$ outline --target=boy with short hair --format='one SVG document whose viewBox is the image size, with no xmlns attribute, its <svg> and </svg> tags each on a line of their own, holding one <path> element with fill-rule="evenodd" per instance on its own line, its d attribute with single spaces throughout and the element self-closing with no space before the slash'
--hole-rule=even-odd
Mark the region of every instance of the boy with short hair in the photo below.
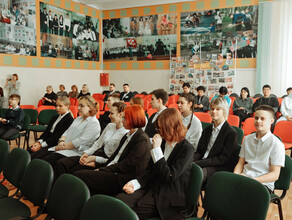
<svg viewBox="0 0 292 220">
<path fill-rule="evenodd" d="M 209 109 L 209 98 L 203 94 L 205 94 L 205 88 L 204 86 L 200 86 L 196 89 L 198 94 L 199 95 L 195 96 L 194 103 L 194 109 L 195 107 L 194 111 L 197 112 L 207 112 Z"/>
<path fill-rule="evenodd" d="M 151 115 L 146 126 L 145 131 L 149 137 L 149 138 L 153 138 L 153 136 L 157 133 L 156 130 L 155 125 L 155 121 L 161 112 L 166 109 L 166 106 L 165 106 L 168 100 L 168 96 L 167 92 L 163 89 L 157 89 L 153 91 L 152 90 L 151 95 L 152 95 L 151 102 L 150 101 L 152 109 L 157 109 L 157 111 L 156 113 Z"/>
<path fill-rule="evenodd" d="M 24 114 L 24 111 L 18 105 L 20 101 L 20 96 L 16 94 L 12 94 L 9 98 L 9 105 L 11 106 L 7 111 L 5 117 L 6 118 L 0 118 L 0 139 L 7 140 L 13 135 L 18 134 L 23 125 L 25 112 Z"/>
<path fill-rule="evenodd" d="M 274 121 L 274 112 L 272 107 L 266 105 L 262 105 L 256 108 L 255 115 L 255 121 L 256 133 L 251 134 L 245 137 L 239 156 L 239 160 L 234 170 L 234 173 L 243 175 L 254 179 L 262 183 L 271 193 L 274 189 L 274 183 L 278 178 L 280 174 L 280 169 L 284 166 L 285 160 L 285 149 L 283 144 L 276 136 L 271 133 L 270 128 Z"/>
</svg>

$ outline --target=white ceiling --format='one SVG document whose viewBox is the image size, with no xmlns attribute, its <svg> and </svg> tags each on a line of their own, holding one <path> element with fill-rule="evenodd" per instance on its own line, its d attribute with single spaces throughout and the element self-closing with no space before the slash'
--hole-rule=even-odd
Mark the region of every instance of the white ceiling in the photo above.
<svg viewBox="0 0 292 220">
<path fill-rule="evenodd" d="M 178 3 L 183 2 L 196 1 L 198 0 L 72 0 L 74 1 L 100 10 L 109 10 L 125 8 L 131 8 L 136 7 L 147 6 L 165 4 Z"/>
</svg>

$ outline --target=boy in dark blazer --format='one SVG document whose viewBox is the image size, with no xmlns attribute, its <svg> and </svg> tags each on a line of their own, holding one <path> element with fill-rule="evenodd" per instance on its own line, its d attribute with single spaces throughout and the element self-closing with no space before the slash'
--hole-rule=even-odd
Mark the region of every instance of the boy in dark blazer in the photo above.
<svg viewBox="0 0 292 220">
<path fill-rule="evenodd" d="M 0 118 L 0 139 L 7 140 L 12 136 L 18 133 L 22 127 L 23 126 L 24 118 L 25 113 L 24 112 L 18 105 L 20 101 L 20 96 L 16 94 L 12 94 L 9 98 L 9 105 L 12 106 L 8 109 L 4 118 Z"/>
<path fill-rule="evenodd" d="M 194 111 L 197 112 L 207 112 L 209 109 L 209 98 L 203 94 L 205 94 L 205 88 L 204 86 L 200 86 L 197 88 L 197 92 L 198 94 L 199 95 L 195 96 L 194 105 L 194 109 L 195 107 Z"/>
<path fill-rule="evenodd" d="M 237 132 L 230 126 L 226 120 L 228 115 L 228 104 L 226 100 L 220 97 L 211 101 L 209 114 L 211 115 L 214 124 L 209 126 L 203 130 L 202 135 L 198 144 L 198 148 L 194 155 L 193 161 L 202 168 L 204 176 L 203 175 L 203 180 L 205 183 L 207 179 L 217 171 L 232 171 L 236 162 L 234 161 L 239 158 L 235 154 L 238 142 L 237 141 Z"/>
<path fill-rule="evenodd" d="M 156 113 L 151 115 L 146 126 L 145 131 L 149 137 L 150 138 L 151 138 L 157 133 L 155 127 L 155 121 L 161 112 L 167 108 L 165 106 L 168 100 L 168 96 L 167 92 L 163 89 L 157 89 L 151 92 L 152 97 L 151 100 L 151 106 L 153 109 L 157 109 L 157 111 Z"/>
<path fill-rule="evenodd" d="M 129 84 L 124 84 L 123 87 L 124 93 L 123 91 L 120 95 L 120 100 L 126 102 L 130 102 L 131 98 L 133 97 L 133 93 L 130 91 Z"/>
</svg>

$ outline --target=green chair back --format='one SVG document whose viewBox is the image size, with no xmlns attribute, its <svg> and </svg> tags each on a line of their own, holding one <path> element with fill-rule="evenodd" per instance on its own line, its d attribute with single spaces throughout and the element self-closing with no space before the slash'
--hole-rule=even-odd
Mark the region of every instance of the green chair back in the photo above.
<svg viewBox="0 0 292 220">
<path fill-rule="evenodd" d="M 206 127 L 207 127 L 213 124 L 211 123 L 203 122 L 201 121 L 203 131 Z"/>
<path fill-rule="evenodd" d="M 30 154 L 26 150 L 18 148 L 14 148 L 10 153 L 7 158 L 4 164 L 3 171 L 4 178 L 8 180 L 12 185 L 18 188 L 20 185 L 21 180 L 24 174 L 26 168 L 30 161 Z"/>
<path fill-rule="evenodd" d="M 47 212 L 50 217 L 54 219 L 63 219 L 78 220 L 82 209 L 84 205 L 90 196 L 89 190 L 85 183 L 81 180 L 73 175 L 67 174 L 62 174 L 56 181 L 52 189 L 48 200 L 47 207 Z M 91 216 L 86 219 L 98 219 Z M 94 210 L 97 211 L 98 207 L 94 207 Z"/>
<path fill-rule="evenodd" d="M 24 114 L 30 116 L 30 121 L 32 124 L 36 124 L 38 116 L 38 111 L 35 109 L 24 109 L 22 110 L 26 113 Z"/>
<path fill-rule="evenodd" d="M 40 125 L 48 125 L 52 117 L 58 114 L 56 110 L 50 109 L 45 109 L 47 110 L 43 110 L 39 113 L 38 117 L 38 121 Z"/>
<path fill-rule="evenodd" d="M 24 118 L 23 126 L 22 127 L 21 131 L 27 131 L 29 129 L 31 121 L 31 119 L 29 115 L 25 115 Z"/>
<path fill-rule="evenodd" d="M 285 155 L 285 167 L 282 167 L 280 173 L 280 175 L 278 179 L 275 183 L 275 189 L 282 190 L 288 190 L 290 186 L 290 182 L 292 178 L 292 158 L 291 158 L 287 155 Z"/>
<path fill-rule="evenodd" d="M 40 206 L 42 208 L 46 198 L 47 200 L 48 196 L 52 183 L 53 179 L 53 170 L 50 164 L 47 162 L 43 160 L 37 159 L 33 159 L 29 164 L 26 169 L 21 182 L 20 189 L 22 195 L 36 206 Z"/>
<path fill-rule="evenodd" d="M 198 202 L 198 200 L 201 190 L 203 175 L 202 169 L 197 165 L 194 163 L 192 163 L 192 165 L 189 182 L 187 194 L 187 206 L 195 208 Z"/>
<path fill-rule="evenodd" d="M 244 135 L 244 131 L 240 128 L 236 126 L 232 126 L 236 131 L 238 135 L 238 144 L 242 144 L 243 139 Z"/>
<path fill-rule="evenodd" d="M 138 220 L 138 218 L 134 211 L 128 206 L 120 200 L 116 199 L 116 198 L 105 195 L 94 195 L 87 201 L 81 212 L 79 220 L 97 219 L 116 220 L 116 219 L 123 220 Z"/>
<path fill-rule="evenodd" d="M 266 187 L 259 182 L 253 179 L 244 176 L 222 171 L 216 173 L 209 179 L 206 187 L 206 191 L 203 203 L 203 207 L 206 209 L 209 216 L 213 216 L 219 219 L 230 220 L 265 220 L 267 213 L 269 205 L 270 199 L 270 195 Z"/>
<path fill-rule="evenodd" d="M 0 171 L 1 173 L 5 160 L 7 157 L 9 153 L 9 146 L 7 142 L 1 139 L 0 140 Z"/>
</svg>

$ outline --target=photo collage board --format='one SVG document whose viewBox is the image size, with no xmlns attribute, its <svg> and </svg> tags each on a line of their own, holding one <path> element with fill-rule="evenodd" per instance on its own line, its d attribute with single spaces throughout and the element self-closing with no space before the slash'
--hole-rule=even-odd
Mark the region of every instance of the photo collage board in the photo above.
<svg viewBox="0 0 292 220">
<path fill-rule="evenodd" d="M 41 41 L 41 57 L 59 58 L 79 60 L 92 61 L 99 61 L 99 19 L 75 12 L 44 3 L 40 1 L 40 19 Z"/>
<path fill-rule="evenodd" d="M 36 56 L 36 9 L 35 0 L 1 0 L 0 3 L 0 53 L 4 54 L 15 55 L 32 56 Z"/>
<path fill-rule="evenodd" d="M 103 58 L 105 62 L 110 61 L 110 62 L 121 61 L 140 61 L 163 60 L 168 60 L 172 57 L 176 56 L 177 48 L 177 13 L 169 13 L 167 14 L 157 14 L 146 16 L 128 17 L 103 20 L 103 29 L 104 45 Z"/>
<path fill-rule="evenodd" d="M 225 8 L 210 10 L 197 11 L 181 12 L 181 52 L 180 57 L 188 56 L 190 58 L 194 55 L 199 55 L 200 59 L 209 60 L 213 54 L 222 54 L 224 59 L 231 55 L 234 58 L 257 58 L 257 46 L 258 24 L 258 5 L 251 6 L 248 6 Z"/>
<path fill-rule="evenodd" d="M 190 59 L 187 57 L 175 57 L 171 59 L 170 64 L 169 92 L 171 93 L 178 94 L 183 92 L 182 87 L 183 83 L 189 83 L 191 86 L 191 91 L 196 94 L 196 88 L 199 86 L 204 86 L 206 90 L 206 96 L 213 96 L 217 94 L 221 86 L 226 86 L 228 90 L 228 94 L 234 93 L 235 77 L 236 69 L 232 69 L 234 60 L 232 59 L 224 61 L 216 59 L 214 58 L 218 56 L 214 53 L 213 60 L 209 61 L 202 61 L 194 57 Z"/>
</svg>

